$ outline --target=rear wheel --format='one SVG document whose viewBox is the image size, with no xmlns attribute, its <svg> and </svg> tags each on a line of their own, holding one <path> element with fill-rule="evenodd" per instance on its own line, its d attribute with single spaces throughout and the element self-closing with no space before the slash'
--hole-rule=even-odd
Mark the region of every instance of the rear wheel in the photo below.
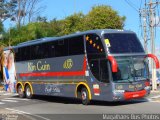
<svg viewBox="0 0 160 120">
<path fill-rule="evenodd" d="M 88 105 L 90 103 L 88 90 L 84 87 L 84 88 L 81 89 L 81 96 L 82 104 L 84 105 Z"/>
<path fill-rule="evenodd" d="M 26 97 L 29 99 L 33 98 L 33 93 L 32 95 L 31 89 L 29 85 L 28 84 L 25 88 Z"/>
<path fill-rule="evenodd" d="M 22 85 L 19 85 L 17 91 L 20 98 L 24 98 L 25 96 L 25 94 L 22 88 Z"/>
</svg>

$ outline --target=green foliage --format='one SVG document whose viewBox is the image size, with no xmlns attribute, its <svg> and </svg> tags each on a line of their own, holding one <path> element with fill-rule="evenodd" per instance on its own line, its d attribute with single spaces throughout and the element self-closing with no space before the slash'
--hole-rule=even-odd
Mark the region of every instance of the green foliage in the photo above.
<svg viewBox="0 0 160 120">
<path fill-rule="evenodd" d="M 125 17 L 122 17 L 118 15 L 117 11 L 114 11 L 110 6 L 106 6 L 102 5 L 101 6 L 97 6 L 93 7 L 91 11 L 86 15 L 85 20 L 85 27 L 83 28 L 87 29 L 85 28 L 90 29 L 106 29 L 104 28 L 111 29 L 122 29 L 124 25 L 123 22 L 124 24 Z"/>
<path fill-rule="evenodd" d="M 83 29 L 83 25 L 82 24 L 84 20 L 85 16 L 84 17 L 83 13 L 77 13 L 76 15 L 76 13 L 72 15 L 65 18 L 63 22 L 62 30 L 61 34 L 64 35 L 72 33 L 79 31 L 82 31 Z"/>
<path fill-rule="evenodd" d="M 2 22 L 0 22 L 0 32 L 1 34 L 4 30 Z"/>
<path fill-rule="evenodd" d="M 45 37 L 60 36 L 69 34 L 74 33 L 78 31 L 83 31 L 95 29 L 122 29 L 124 25 L 125 17 L 123 16 L 124 17 L 119 16 L 118 12 L 114 10 L 109 6 L 101 5 L 102 6 L 97 6 L 93 7 L 91 11 L 89 13 L 85 15 L 82 13 L 76 13 L 67 17 L 64 19 L 60 20 L 54 19 L 48 22 L 47 21 L 45 17 L 39 17 L 37 18 L 37 22 L 27 24 L 27 25 L 20 27 L 22 28 L 16 28 L 18 27 L 11 28 L 10 32 L 8 31 L 5 35 L 4 43 L 7 44 L 10 39 L 10 41 L 11 45 L 15 45 L 21 42 L 28 41 L 26 40 L 31 40 Z"/>
</svg>

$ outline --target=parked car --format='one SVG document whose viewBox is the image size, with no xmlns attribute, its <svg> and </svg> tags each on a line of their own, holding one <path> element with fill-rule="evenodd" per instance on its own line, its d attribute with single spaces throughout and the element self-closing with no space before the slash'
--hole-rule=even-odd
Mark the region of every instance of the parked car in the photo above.
<svg viewBox="0 0 160 120">
<path fill-rule="evenodd" d="M 160 86 L 160 78 L 157 78 L 156 82 L 157 80 L 157 86 Z M 152 85 L 152 78 L 150 81 L 150 85 Z"/>
<path fill-rule="evenodd" d="M 158 71 L 156 71 L 156 77 L 157 85 L 160 86 L 160 72 Z M 150 85 L 152 85 L 152 75 L 150 71 Z"/>
</svg>

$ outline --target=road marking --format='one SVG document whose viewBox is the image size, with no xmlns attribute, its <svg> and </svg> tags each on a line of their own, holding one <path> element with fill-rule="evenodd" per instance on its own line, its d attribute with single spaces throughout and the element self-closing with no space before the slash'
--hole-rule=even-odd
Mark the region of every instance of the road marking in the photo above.
<svg viewBox="0 0 160 120">
<path fill-rule="evenodd" d="M 160 103 L 160 101 L 152 101 L 150 102 Z"/>
<path fill-rule="evenodd" d="M 5 96 L 10 95 L 19 95 L 16 93 L 5 93 L 1 95 L 7 95 Z"/>
<path fill-rule="evenodd" d="M 7 91 L 0 91 L 0 93 L 5 93 Z"/>
<path fill-rule="evenodd" d="M 4 99 L 0 101 L 5 102 L 17 102 L 19 101 L 13 100 L 6 100 Z"/>
<path fill-rule="evenodd" d="M 145 98 L 147 99 L 136 99 L 130 101 L 141 102 L 160 102 L 160 101 L 149 98 Z"/>
<path fill-rule="evenodd" d="M 160 103 L 160 101 L 158 100 L 153 99 L 151 98 L 146 99 L 149 101 L 147 102 L 153 102 Z"/>
<path fill-rule="evenodd" d="M 154 99 L 148 98 L 147 101 L 150 102 L 160 102 L 160 101 L 155 101 Z"/>
<path fill-rule="evenodd" d="M 6 109 L 14 112 L 18 114 L 26 114 L 36 117 L 46 120 L 51 120 L 42 116 L 36 115 L 34 115 L 30 113 L 18 110 L 9 108 L 4 108 Z"/>
<path fill-rule="evenodd" d="M 13 93 L 5 93 L 2 95 L 11 95 Z"/>
<path fill-rule="evenodd" d="M 4 104 L 6 103 L 0 102 L 0 104 Z"/>
<path fill-rule="evenodd" d="M 153 99 L 160 98 L 160 95 L 158 95 L 156 96 L 150 98 Z"/>
<path fill-rule="evenodd" d="M 152 102 L 152 99 L 150 98 L 146 99 L 149 101 L 147 102 Z"/>
<path fill-rule="evenodd" d="M 3 98 L 5 99 L 14 100 L 18 100 L 29 101 L 30 99 L 18 98 Z"/>
</svg>

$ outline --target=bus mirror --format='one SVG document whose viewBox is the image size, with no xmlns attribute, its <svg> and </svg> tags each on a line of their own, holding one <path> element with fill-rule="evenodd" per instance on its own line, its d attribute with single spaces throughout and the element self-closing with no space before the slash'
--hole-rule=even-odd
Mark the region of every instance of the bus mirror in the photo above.
<svg viewBox="0 0 160 120">
<path fill-rule="evenodd" d="M 160 63 L 158 59 L 155 55 L 151 54 L 147 54 L 146 58 L 147 57 L 152 58 L 154 60 L 156 67 L 156 69 L 159 69 L 160 67 Z"/>
<path fill-rule="evenodd" d="M 110 55 L 109 54 L 108 59 L 111 63 L 112 68 L 112 72 L 117 72 L 118 71 L 118 67 L 117 62 L 115 58 L 112 56 Z"/>
</svg>

